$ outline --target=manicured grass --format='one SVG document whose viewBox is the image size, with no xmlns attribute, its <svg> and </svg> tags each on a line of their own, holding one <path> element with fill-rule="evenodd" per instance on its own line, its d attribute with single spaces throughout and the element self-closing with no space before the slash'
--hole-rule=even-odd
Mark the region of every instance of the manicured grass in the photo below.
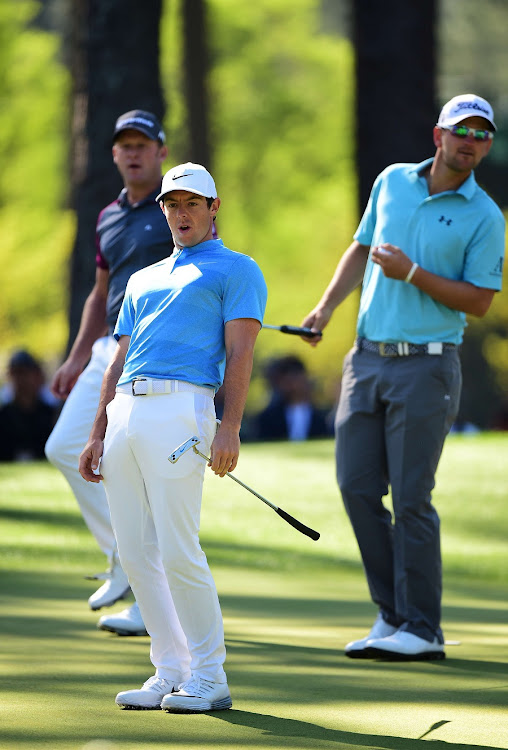
<svg viewBox="0 0 508 750">
<path fill-rule="evenodd" d="M 224 613 L 228 657 L 226 665 L 234 710 L 199 716 L 171 716 L 163 712 L 122 712 L 113 704 L 116 691 L 139 686 L 151 673 L 148 638 L 121 638 L 96 630 L 97 613 L 89 612 L 85 601 L 96 585 L 82 576 L 104 569 L 104 560 L 82 522 L 69 489 L 57 471 L 46 464 L 0 465 L 1 577 L 0 661 L 0 749 L 109 750 L 279 748 L 382 748 L 388 750 L 419 750 L 431 739 L 434 747 L 508 748 L 508 543 L 506 458 L 508 435 L 450 436 L 441 462 L 434 498 L 442 519 L 445 580 L 443 622 L 446 638 L 461 644 L 448 646 L 444 662 L 395 664 L 351 661 L 343 656 L 343 644 L 367 632 L 376 613 L 369 600 L 355 542 L 335 486 L 332 441 L 293 445 L 244 445 L 237 475 L 286 511 L 322 533 L 317 543 L 299 534 L 262 503 L 229 480 L 207 475 L 201 539 L 214 573 Z"/>
</svg>

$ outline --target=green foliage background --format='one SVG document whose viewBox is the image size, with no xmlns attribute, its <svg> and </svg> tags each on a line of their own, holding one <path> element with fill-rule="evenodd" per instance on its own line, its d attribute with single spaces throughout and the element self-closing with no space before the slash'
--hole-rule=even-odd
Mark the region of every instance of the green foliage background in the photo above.
<svg viewBox="0 0 508 750">
<path fill-rule="evenodd" d="M 39 6 L 30 0 L 12 1 L 0 3 L 0 184 L 0 350 L 4 358 L 14 347 L 27 347 L 50 364 L 60 356 L 66 344 L 67 262 L 72 244 L 74 221 L 72 214 L 64 208 L 67 175 L 66 164 L 68 141 L 69 74 L 59 60 L 60 39 L 56 35 L 41 31 L 29 25 Z"/>
<path fill-rule="evenodd" d="M 255 3 L 207 0 L 211 65 L 209 82 L 214 162 L 211 166 L 223 201 L 218 221 L 220 234 L 230 247 L 251 254 L 262 266 L 269 288 L 266 323 L 298 323 L 320 298 L 342 252 L 350 243 L 358 218 L 354 156 L 354 57 L 351 43 L 335 30 L 324 28 L 320 0 L 259 0 Z M 45 360 L 49 374 L 64 353 L 67 338 L 68 264 L 75 229 L 73 213 L 65 208 L 68 171 L 70 75 L 61 59 L 61 38 L 31 24 L 40 4 L 34 0 L 4 0 L 0 6 L 0 243 L 0 370 L 12 349 L 25 345 Z M 292 351 L 302 355 L 319 384 L 321 400 L 332 403 L 336 395 L 342 358 L 353 339 L 358 298 L 354 294 L 333 318 L 318 349 L 312 350 L 300 340 L 265 330 L 260 334 L 249 408 L 260 406 L 265 396 L 260 366 L 267 357 Z M 165 0 L 161 32 L 161 72 L 168 107 L 166 123 L 171 151 L 166 167 L 192 158 L 187 141 L 186 112 L 182 93 L 181 0 Z M 475 330 L 488 327 L 482 351 L 492 367 L 500 389 L 508 385 L 508 306 L 503 295 L 498 295 L 486 322 L 474 323 Z M 445 14 L 442 25 L 450 24 Z"/>
<path fill-rule="evenodd" d="M 288 15 L 288 0 L 261 0 L 238 7 L 230 0 L 212 0 L 208 4 L 212 69 L 209 82 L 212 120 L 213 171 L 222 201 L 218 223 L 221 236 L 232 248 L 252 255 L 261 265 L 268 285 L 269 295 L 265 321 L 270 324 L 299 323 L 319 299 L 343 250 L 349 245 L 356 225 L 356 184 L 353 156 L 353 112 L 354 96 L 353 51 L 348 40 L 322 31 L 317 0 L 295 0 Z M 250 395 L 250 407 L 263 399 L 263 383 L 258 371 L 265 358 L 291 350 L 301 355 L 319 379 L 323 401 L 334 401 L 342 356 L 353 341 L 356 307 L 353 297 L 327 331 L 323 343 L 314 352 L 300 340 L 263 330 L 258 339 L 256 367 Z M 181 98 L 181 70 L 174 60 L 180 61 L 179 3 L 171 2 L 162 29 L 162 74 L 170 105 L 167 124 L 175 160 L 193 158 L 187 151 L 184 104 Z"/>
</svg>

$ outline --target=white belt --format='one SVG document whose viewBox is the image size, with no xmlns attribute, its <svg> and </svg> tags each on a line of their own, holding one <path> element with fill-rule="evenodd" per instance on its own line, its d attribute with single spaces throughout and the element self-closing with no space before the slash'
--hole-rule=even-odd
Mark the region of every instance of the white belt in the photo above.
<svg viewBox="0 0 508 750">
<path fill-rule="evenodd" d="M 209 387 L 199 386 L 188 382 L 177 380 L 168 380 L 144 378 L 135 378 L 129 383 L 118 385 L 116 387 L 116 392 L 135 396 L 148 395 L 167 394 L 179 392 L 193 392 L 214 397 L 214 389 Z"/>
</svg>

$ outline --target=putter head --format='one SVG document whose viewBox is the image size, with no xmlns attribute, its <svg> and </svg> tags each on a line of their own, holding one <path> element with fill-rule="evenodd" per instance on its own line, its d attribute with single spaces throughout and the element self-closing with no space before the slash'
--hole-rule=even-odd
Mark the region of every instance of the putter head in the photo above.
<svg viewBox="0 0 508 750">
<path fill-rule="evenodd" d="M 172 463 L 176 463 L 180 457 L 190 449 L 200 443 L 200 439 L 196 436 L 194 436 L 189 439 L 176 448 L 168 457 L 168 461 Z"/>
</svg>

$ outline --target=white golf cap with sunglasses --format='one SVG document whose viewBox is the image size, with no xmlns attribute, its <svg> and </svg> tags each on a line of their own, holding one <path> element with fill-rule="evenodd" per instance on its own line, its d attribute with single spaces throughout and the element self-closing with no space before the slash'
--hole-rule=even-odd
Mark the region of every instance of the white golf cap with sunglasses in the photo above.
<svg viewBox="0 0 508 750">
<path fill-rule="evenodd" d="M 214 181 L 211 175 L 203 166 L 189 162 L 172 168 L 165 174 L 162 183 L 160 194 L 157 196 L 156 201 L 162 200 L 167 193 L 179 190 L 185 191 L 209 198 L 217 199 L 217 193 Z"/>
<path fill-rule="evenodd" d="M 439 116 L 437 126 L 445 128 L 455 125 L 470 117 L 481 117 L 488 121 L 494 131 L 497 130 L 494 120 L 494 114 L 491 105 L 483 98 L 473 94 L 462 94 L 454 97 L 444 105 Z"/>
</svg>

